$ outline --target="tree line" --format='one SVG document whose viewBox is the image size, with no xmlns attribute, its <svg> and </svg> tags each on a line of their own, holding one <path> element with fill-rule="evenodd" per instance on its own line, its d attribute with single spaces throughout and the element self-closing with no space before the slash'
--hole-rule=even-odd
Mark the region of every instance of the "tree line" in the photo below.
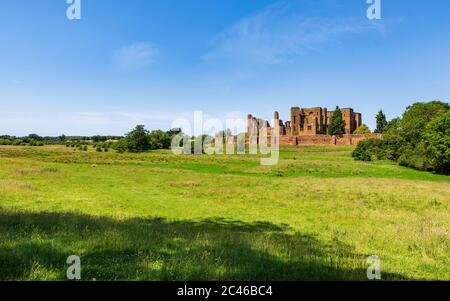
<svg viewBox="0 0 450 301">
<path fill-rule="evenodd" d="M 36 134 L 29 134 L 31 135 L 21 137 L 8 135 L 0 135 L 0 145 L 32 146 L 57 145 L 66 145 L 68 144 L 77 146 L 81 144 L 97 143 L 102 142 L 118 140 L 122 138 L 121 136 L 99 136 L 101 135 L 93 136 L 68 136 L 62 135 L 54 137 L 50 136 L 40 136 Z"/>
<path fill-rule="evenodd" d="M 407 166 L 421 170 L 435 171 L 440 173 L 449 174 L 450 166 L 450 107 L 448 103 L 437 101 L 423 103 L 415 103 L 408 107 L 401 118 L 396 118 L 388 122 L 384 113 L 380 110 L 376 117 L 376 128 L 373 133 L 383 133 L 383 139 L 372 139 L 361 141 L 351 155 L 356 159 L 365 161 L 380 160 L 392 160 L 403 166 Z M 130 152 L 134 153 L 160 149 L 170 149 L 174 136 L 179 135 L 185 136 L 180 129 L 147 131 L 143 125 L 139 125 L 124 136 L 74 136 L 42 137 L 36 134 L 31 134 L 25 137 L 18 137 L 5 135 L 0 137 L 0 145 L 25 145 L 32 146 L 55 145 L 61 144 L 83 151 L 88 151 L 87 145 L 92 145 L 97 152 L 107 151 L 111 148 L 121 152 Z M 345 124 L 339 107 L 337 107 L 328 128 L 330 135 L 341 135 L 345 133 Z M 364 124 L 353 133 L 358 134 L 370 133 L 370 129 Z M 225 137 L 231 133 L 227 130 L 218 135 Z M 189 137 L 188 141 L 193 141 L 193 137 Z M 203 142 L 207 136 L 201 138 Z"/>
<path fill-rule="evenodd" d="M 418 102 L 408 107 L 401 118 L 396 118 L 388 122 L 377 118 L 377 128 L 383 135 L 384 139 L 371 139 L 360 142 L 352 155 L 355 159 L 364 161 L 381 160 L 392 160 L 403 166 L 411 167 L 420 170 L 434 171 L 439 173 L 450 174 L 450 107 L 448 103 L 437 101 L 432 101 L 425 103 Z"/>
<path fill-rule="evenodd" d="M 160 149 L 170 149 L 173 137 L 177 135 L 181 134 L 181 129 L 172 129 L 168 131 L 157 130 L 151 131 L 151 132 L 145 129 L 144 125 L 137 125 L 132 131 L 127 134 L 121 139 L 113 146 L 118 152 L 130 152 L 134 153 Z"/>
<path fill-rule="evenodd" d="M 185 135 L 181 129 L 177 128 L 166 131 L 159 130 L 149 131 L 145 129 L 144 125 L 138 125 L 130 132 L 112 146 L 115 149 L 119 152 L 129 152 L 133 153 L 144 152 L 149 150 L 166 149 L 170 149 L 172 145 L 175 136 L 179 136 L 179 146 L 185 148 L 185 150 L 189 150 L 189 153 L 194 153 L 195 145 L 195 141 L 202 141 L 202 146 L 207 141 L 213 142 L 214 137 L 208 135 L 201 135 L 197 137 Z M 216 137 L 221 137 L 224 144 L 227 137 L 232 135 L 231 129 L 228 129 L 223 131 L 219 131 L 215 136 Z M 183 143 L 189 143 L 186 145 Z"/>
</svg>

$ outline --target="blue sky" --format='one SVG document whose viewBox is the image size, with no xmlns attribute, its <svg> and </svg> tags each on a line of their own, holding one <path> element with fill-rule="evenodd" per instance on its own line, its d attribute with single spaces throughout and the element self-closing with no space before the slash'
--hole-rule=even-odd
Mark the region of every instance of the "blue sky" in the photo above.
<svg viewBox="0 0 450 301">
<path fill-rule="evenodd" d="M 66 0 L 1 0 L 0 7 L 0 134 L 26 135 L 32 133 L 43 135 L 65 135 L 124 134 L 136 124 L 144 124 L 150 129 L 168 129 L 175 118 L 191 118 L 193 111 L 200 110 L 208 117 L 244 116 L 249 113 L 269 118 L 274 110 L 279 110 L 282 119 L 288 119 L 290 106 L 311 107 L 352 107 L 363 114 L 363 122 L 374 128 L 374 115 L 382 108 L 390 119 L 399 115 L 413 102 L 437 99 L 448 102 L 450 98 L 450 0 L 382 0 L 382 20 L 369 21 L 366 16 L 367 5 L 365 0 L 140 0 L 127 1 L 107 0 L 81 0 L 82 20 L 71 21 L 66 18 Z"/>
</svg>

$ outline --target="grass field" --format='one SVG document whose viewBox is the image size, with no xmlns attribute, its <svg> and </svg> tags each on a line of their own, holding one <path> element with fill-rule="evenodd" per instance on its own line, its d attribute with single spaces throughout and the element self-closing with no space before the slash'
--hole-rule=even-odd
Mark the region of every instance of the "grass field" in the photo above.
<svg viewBox="0 0 450 301">
<path fill-rule="evenodd" d="M 257 156 L 176 156 L 167 151 L 159 151 L 142 154 L 129 154 L 82 152 L 59 146 L 49 147 L 0 147 L 0 280 L 65 280 L 67 267 L 66 260 L 69 255 L 81 256 L 82 280 L 366 280 L 367 260 L 368 255 L 380 255 L 383 280 L 450 280 L 450 178 L 401 167 L 389 162 L 355 162 L 350 155 L 353 147 L 309 147 L 283 148 L 279 165 L 262 167 Z"/>
</svg>

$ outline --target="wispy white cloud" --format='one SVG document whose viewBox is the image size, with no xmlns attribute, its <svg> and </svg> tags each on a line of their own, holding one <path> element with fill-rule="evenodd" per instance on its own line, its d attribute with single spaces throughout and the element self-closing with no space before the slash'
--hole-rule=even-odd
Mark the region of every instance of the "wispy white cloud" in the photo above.
<svg viewBox="0 0 450 301">
<path fill-rule="evenodd" d="M 145 67 L 151 64 L 155 63 L 157 55 L 161 52 L 157 46 L 147 43 L 136 43 L 134 44 L 128 45 L 120 48 L 115 51 L 114 56 L 115 63 L 121 68 L 127 70 L 137 70 Z"/>
<path fill-rule="evenodd" d="M 296 7 L 292 7 L 289 2 L 280 1 L 266 7 L 240 20 L 228 28 L 212 41 L 212 50 L 204 56 L 205 61 L 226 60 L 239 63 L 252 64 L 275 64 L 291 60 L 301 54 L 316 49 L 327 42 L 348 34 L 359 34 L 371 31 L 380 31 L 384 30 L 383 24 L 366 19 L 363 14 L 358 17 L 334 17 L 322 18 L 307 16 Z"/>
</svg>

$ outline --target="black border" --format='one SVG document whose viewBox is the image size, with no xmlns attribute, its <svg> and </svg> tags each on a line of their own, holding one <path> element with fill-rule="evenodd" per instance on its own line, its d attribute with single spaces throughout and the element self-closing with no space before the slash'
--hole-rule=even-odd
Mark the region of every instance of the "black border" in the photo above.
<svg viewBox="0 0 450 301">
<path fill-rule="evenodd" d="M 178 289 L 186 286 L 194 288 L 211 288 L 211 292 L 217 291 L 217 293 L 212 293 L 208 299 L 200 295 L 194 298 L 206 300 L 210 299 L 247 298 L 276 298 L 292 296 L 299 300 L 304 299 L 308 296 L 323 297 L 330 297 L 330 301 L 338 297 L 346 298 L 353 297 L 363 300 L 368 298 L 383 299 L 387 296 L 415 297 L 431 298 L 437 294 L 448 295 L 450 291 L 450 282 L 384 282 L 380 281 L 368 282 L 238 282 L 220 282 L 216 281 L 206 282 L 171 282 L 167 281 L 153 282 L 103 282 L 0 282 L 0 293 L 4 296 L 5 292 L 15 297 L 30 296 L 34 299 L 38 297 L 46 298 L 50 297 L 59 300 L 75 299 L 82 300 L 93 297 L 105 299 L 105 297 L 123 300 L 132 297 L 141 296 L 142 300 L 151 300 L 156 297 L 169 298 L 193 298 L 189 296 L 177 296 Z M 232 286 L 237 287 L 241 286 L 272 287 L 272 295 L 260 296 L 245 295 L 221 296 L 222 286 Z"/>
</svg>

